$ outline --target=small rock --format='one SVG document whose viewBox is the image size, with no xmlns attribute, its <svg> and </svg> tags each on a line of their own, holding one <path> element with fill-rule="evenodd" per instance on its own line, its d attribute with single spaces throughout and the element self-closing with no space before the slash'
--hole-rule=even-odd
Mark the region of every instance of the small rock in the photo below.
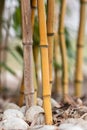
<svg viewBox="0 0 87 130">
<path fill-rule="evenodd" d="M 0 122 L 0 129 L 9 130 L 14 130 L 12 129 L 18 130 L 19 129 L 23 130 L 27 130 L 29 127 L 27 123 L 23 120 L 19 118 L 14 118 L 16 117 L 12 118 L 9 118 L 4 120 Z"/>
<path fill-rule="evenodd" d="M 37 105 L 41 107 L 43 106 L 43 102 L 41 98 L 37 98 Z"/>
<path fill-rule="evenodd" d="M 22 106 L 20 109 L 20 110 L 23 114 L 24 116 L 26 112 L 26 106 Z"/>
<path fill-rule="evenodd" d="M 65 124 L 61 124 L 58 128 L 60 129 L 58 130 L 85 130 L 83 129 L 78 125 L 74 125 L 70 123 L 69 124 L 67 123 L 63 123 Z"/>
<path fill-rule="evenodd" d="M 57 107 L 59 108 L 60 106 L 57 101 L 55 101 L 52 97 L 51 100 L 51 104 L 52 108 Z"/>
<path fill-rule="evenodd" d="M 6 103 L 4 106 L 4 110 L 11 109 L 15 109 L 20 110 L 20 107 L 17 105 L 13 103 Z"/>
<path fill-rule="evenodd" d="M 18 110 L 14 109 L 7 109 L 9 110 L 5 110 L 3 114 L 3 120 L 6 119 L 13 117 L 15 117 L 23 119 L 24 117 L 23 113 Z"/>
<path fill-rule="evenodd" d="M 26 118 L 26 122 L 27 121 L 32 124 L 35 125 L 41 125 L 45 123 L 44 112 L 43 108 L 42 108 L 39 106 L 34 106 L 30 107 L 26 112 L 26 116 L 25 114 Z"/>
<path fill-rule="evenodd" d="M 31 128 L 28 129 L 31 130 L 59 130 L 58 127 L 49 125 L 43 125 L 45 126 L 41 125 L 39 126 L 35 126 Z"/>
</svg>

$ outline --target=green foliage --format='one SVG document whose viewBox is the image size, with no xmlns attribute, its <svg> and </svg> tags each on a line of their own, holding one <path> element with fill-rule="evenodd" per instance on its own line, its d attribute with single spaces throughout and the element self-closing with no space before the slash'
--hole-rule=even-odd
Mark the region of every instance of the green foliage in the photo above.
<svg viewBox="0 0 87 130">
<path fill-rule="evenodd" d="M 13 27 L 16 33 L 16 36 L 20 38 L 22 37 L 21 28 L 21 17 L 20 13 L 21 15 L 20 11 L 20 7 L 21 6 L 17 7 L 15 13 L 13 15 Z"/>
<path fill-rule="evenodd" d="M 16 48 L 13 52 L 12 48 L 7 48 L 6 51 L 7 49 L 8 53 L 10 53 L 15 60 L 21 65 L 22 65 L 22 63 L 20 59 L 19 60 L 19 55 L 18 54 L 20 53 L 16 54 L 17 49 L 16 51 Z M 16 45 L 16 47 L 17 47 L 17 46 Z M 22 50 L 22 52 L 23 52 L 23 51 Z M 22 58 L 23 58 L 23 57 L 22 56 Z"/>
<path fill-rule="evenodd" d="M 75 54 L 72 46 L 71 38 L 69 32 L 67 28 L 65 28 L 65 34 L 66 46 L 69 59 L 70 58 L 75 58 Z"/>
<path fill-rule="evenodd" d="M 18 44 L 15 48 L 15 49 L 17 52 L 21 57 L 22 59 L 23 57 L 23 50 Z"/>
<path fill-rule="evenodd" d="M 12 69 L 4 63 L 0 63 L 0 68 L 3 68 L 9 72 L 13 75 L 16 76 L 16 74 L 13 69 Z"/>
<path fill-rule="evenodd" d="M 56 70 L 62 70 L 62 65 L 57 63 L 55 60 L 53 60 L 53 64 Z"/>
</svg>

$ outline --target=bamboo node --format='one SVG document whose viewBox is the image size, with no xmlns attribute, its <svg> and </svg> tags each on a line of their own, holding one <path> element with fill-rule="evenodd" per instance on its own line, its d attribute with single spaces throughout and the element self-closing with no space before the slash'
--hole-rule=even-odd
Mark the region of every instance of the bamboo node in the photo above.
<svg viewBox="0 0 87 130">
<path fill-rule="evenodd" d="M 20 91 L 20 94 L 25 95 L 23 94 L 25 93 Z"/>
<path fill-rule="evenodd" d="M 47 36 L 54 36 L 54 33 L 47 33 Z"/>
<path fill-rule="evenodd" d="M 83 81 L 81 80 L 77 80 L 76 78 L 75 83 L 83 83 Z"/>
<path fill-rule="evenodd" d="M 83 45 L 77 44 L 78 49 L 79 48 L 83 48 L 85 46 Z"/>
<path fill-rule="evenodd" d="M 80 4 L 86 4 L 87 2 L 87 0 L 80 0 Z"/>
<path fill-rule="evenodd" d="M 35 6 L 31 5 L 31 8 L 36 10 L 37 8 L 37 6 Z"/>
<path fill-rule="evenodd" d="M 34 89 L 35 92 L 37 92 L 37 89 Z"/>
<path fill-rule="evenodd" d="M 50 83 L 51 84 L 54 82 L 51 80 Z"/>
<path fill-rule="evenodd" d="M 28 45 L 32 46 L 33 45 L 33 41 L 25 42 L 24 40 L 23 45 Z"/>
<path fill-rule="evenodd" d="M 39 45 L 40 49 L 41 47 L 44 48 L 48 48 L 48 45 Z"/>
<path fill-rule="evenodd" d="M 51 95 L 51 94 L 47 95 L 43 95 L 43 98 L 48 97 L 52 96 Z"/>
<path fill-rule="evenodd" d="M 26 96 L 35 94 L 33 93 L 35 92 L 29 92 L 31 93 L 24 92 L 25 97 Z"/>
</svg>

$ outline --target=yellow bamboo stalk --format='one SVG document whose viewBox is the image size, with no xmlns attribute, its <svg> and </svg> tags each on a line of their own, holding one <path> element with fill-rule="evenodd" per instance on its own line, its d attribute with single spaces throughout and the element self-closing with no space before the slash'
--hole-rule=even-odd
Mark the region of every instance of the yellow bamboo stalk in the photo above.
<svg viewBox="0 0 87 130">
<path fill-rule="evenodd" d="M 54 25 L 53 27 L 54 23 L 54 12 L 55 0 L 48 0 L 47 3 L 48 8 L 47 21 L 47 33 L 48 43 L 49 47 L 48 45 L 48 51 L 49 65 L 49 79 L 50 87 L 52 88 L 53 77 L 52 76 L 52 72 L 53 58 L 53 46 L 54 34 L 53 30 L 54 32 Z"/>
<path fill-rule="evenodd" d="M 35 12 L 37 8 L 37 0 L 33 0 L 31 1 L 31 9 L 33 10 L 31 12 L 32 31 L 34 31 L 34 22 L 35 22 Z M 35 105 L 37 103 L 37 81 L 36 81 L 36 69 L 35 69 L 35 61 L 34 61 L 34 55 L 33 55 L 33 77 L 34 77 L 34 91 L 36 92 L 34 93 L 34 101 L 35 101 Z M 32 33 L 34 33 L 32 32 Z"/>
<path fill-rule="evenodd" d="M 31 10 L 32 8 L 31 14 L 31 18 L 32 28 L 32 32 L 33 34 L 34 26 L 34 21 L 35 15 L 35 11 L 37 7 L 37 1 L 36 0 L 32 0 L 31 3 Z M 35 71 L 34 58 L 33 56 L 33 69 L 34 73 L 33 71 L 34 83 L 34 91 L 35 89 L 34 98 L 35 103 L 36 105 L 37 95 L 37 84 L 35 74 L 36 72 Z M 24 81 L 23 80 L 21 86 L 20 91 L 19 102 L 19 106 L 22 106 L 23 104 L 24 96 L 23 92 L 24 94 L 24 83 L 23 85 Z M 24 80 L 24 79 L 25 78 L 21 79 Z"/>
<path fill-rule="evenodd" d="M 77 50 L 76 63 L 75 78 L 75 95 L 78 97 L 80 97 L 82 93 L 82 85 L 83 77 L 82 70 L 83 56 L 83 52 L 84 40 L 85 26 L 86 12 L 86 6 L 87 0 L 80 0 L 81 4 L 80 9 L 80 20 L 79 29 L 77 43 Z"/>
<path fill-rule="evenodd" d="M 32 55 L 32 31 L 31 16 L 31 11 L 30 4 L 30 0 L 21 0 L 21 6 L 22 22 L 22 34 L 24 54 L 24 88 L 25 86 L 24 92 L 26 104 L 27 110 L 30 106 L 34 105 L 34 89 L 33 85 L 34 87 L 33 82 L 33 65 L 32 65 L 33 63 L 32 58 L 33 60 Z"/>
<path fill-rule="evenodd" d="M 46 124 L 52 124 L 52 117 L 51 102 L 51 89 L 49 83 L 49 65 L 48 61 L 49 63 L 48 58 L 48 48 L 47 37 L 46 22 L 46 18 L 45 9 L 44 0 L 39 0 L 37 1 L 38 9 L 39 25 L 40 39 L 41 55 L 42 59 L 41 57 L 42 65 L 42 75 L 43 91 L 43 105 L 45 113 Z"/>
<path fill-rule="evenodd" d="M 66 0 L 62 0 L 61 3 L 60 13 L 59 26 L 59 32 L 60 46 L 61 50 L 62 60 L 63 71 L 62 78 L 63 90 L 63 94 L 68 94 L 68 68 L 67 57 L 66 46 L 65 42 L 64 27 L 64 21 L 66 9 Z"/>
<path fill-rule="evenodd" d="M 54 65 L 55 75 L 55 93 L 56 93 L 60 95 L 62 94 L 62 92 L 61 79 L 59 73 L 59 69 L 55 66 Z M 57 64 L 61 62 L 57 60 L 60 60 L 58 53 L 59 55 L 59 47 L 58 40 L 59 42 L 58 38 L 58 34 L 56 33 L 55 32 L 54 39 L 54 59 L 56 63 Z"/>
<path fill-rule="evenodd" d="M 31 17 L 32 27 L 32 31 L 34 29 L 34 25 L 35 17 L 35 12 L 37 8 L 37 0 L 32 0 L 31 3 L 31 9 L 32 9 L 31 13 Z"/>
</svg>

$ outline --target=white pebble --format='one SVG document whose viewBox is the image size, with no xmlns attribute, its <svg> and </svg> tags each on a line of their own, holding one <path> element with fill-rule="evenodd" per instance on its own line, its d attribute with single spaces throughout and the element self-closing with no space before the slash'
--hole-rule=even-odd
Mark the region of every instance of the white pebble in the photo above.
<svg viewBox="0 0 87 130">
<path fill-rule="evenodd" d="M 63 123 L 65 124 L 61 124 L 59 127 L 59 130 L 85 130 L 83 129 L 78 125 L 74 125 L 69 123 L 70 124 L 67 123 Z"/>
<path fill-rule="evenodd" d="M 3 114 L 3 120 L 8 118 L 15 117 L 23 119 L 24 117 L 23 113 L 18 110 L 14 109 L 7 109 L 9 110 L 5 110 Z"/>
<path fill-rule="evenodd" d="M 57 101 L 55 101 L 52 97 L 51 100 L 51 104 L 52 108 L 56 107 L 60 107 L 60 106 Z"/>
<path fill-rule="evenodd" d="M 20 110 L 23 114 L 24 116 L 26 112 L 26 106 L 22 106 L 20 109 Z"/>
<path fill-rule="evenodd" d="M 27 130 L 29 127 L 27 123 L 23 120 L 19 118 L 17 118 L 13 117 L 15 118 L 10 118 L 3 120 L 0 124 L 0 128 L 3 129 L 7 130 L 11 130 L 15 129 L 16 130 L 20 129 L 23 130 L 21 129 Z"/>
<path fill-rule="evenodd" d="M 56 126 L 46 125 L 43 126 L 43 125 L 39 126 L 33 126 L 35 127 L 28 129 L 31 130 L 59 130 Z"/>
<path fill-rule="evenodd" d="M 42 125 L 40 124 L 44 124 L 45 121 L 44 116 L 44 112 L 43 108 L 42 108 L 39 106 L 33 106 L 29 108 L 26 113 L 26 121 L 30 122 L 32 122 L 30 123 L 35 122 L 35 124 Z"/>
<path fill-rule="evenodd" d="M 6 103 L 4 106 L 4 110 L 11 109 L 15 109 L 20 110 L 20 107 L 17 105 L 13 103 Z"/>
<path fill-rule="evenodd" d="M 37 98 L 37 105 L 41 107 L 43 106 L 43 102 L 41 98 Z"/>
</svg>

